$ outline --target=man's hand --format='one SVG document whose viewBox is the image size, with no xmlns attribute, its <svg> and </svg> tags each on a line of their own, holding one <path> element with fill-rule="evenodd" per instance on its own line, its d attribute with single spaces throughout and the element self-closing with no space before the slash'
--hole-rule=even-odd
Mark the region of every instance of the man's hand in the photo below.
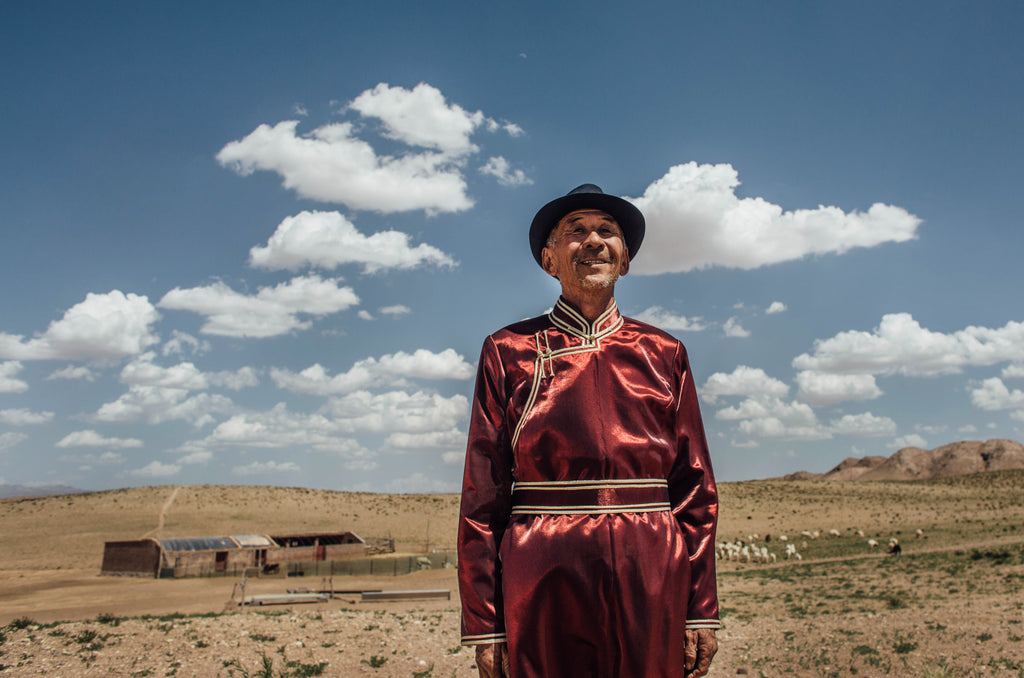
<svg viewBox="0 0 1024 678">
<path fill-rule="evenodd" d="M 714 629 L 685 630 L 685 645 L 684 649 L 686 678 L 698 678 L 707 674 L 712 660 L 718 649 L 716 634 Z"/>
<path fill-rule="evenodd" d="M 507 643 L 500 643 L 476 645 L 476 662 L 480 678 L 509 678 L 510 674 L 509 659 Z"/>
</svg>

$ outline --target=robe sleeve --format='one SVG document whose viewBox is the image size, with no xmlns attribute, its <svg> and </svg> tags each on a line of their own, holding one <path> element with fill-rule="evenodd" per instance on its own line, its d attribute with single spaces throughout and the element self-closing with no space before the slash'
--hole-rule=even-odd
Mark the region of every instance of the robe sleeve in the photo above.
<svg viewBox="0 0 1024 678">
<path fill-rule="evenodd" d="M 504 388 L 504 370 L 493 338 L 487 337 L 481 353 L 470 420 L 458 532 L 458 549 L 459 587 L 462 606 L 462 643 L 468 645 L 504 642 L 506 637 L 503 611 L 499 547 L 510 516 L 512 479 L 512 454 L 506 416 L 507 397 Z"/>
<path fill-rule="evenodd" d="M 671 506 L 684 535 L 690 562 L 690 588 L 686 621 L 686 629 L 720 628 L 714 548 L 718 514 L 718 496 L 702 422 L 696 390 L 684 348 L 680 345 L 677 351 L 675 367 L 679 385 L 676 415 L 677 456 L 668 480 Z"/>
</svg>

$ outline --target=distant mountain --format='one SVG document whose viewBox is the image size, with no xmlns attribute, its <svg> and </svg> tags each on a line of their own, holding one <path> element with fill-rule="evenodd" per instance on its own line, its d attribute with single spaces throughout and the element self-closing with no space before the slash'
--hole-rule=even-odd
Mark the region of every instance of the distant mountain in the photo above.
<svg viewBox="0 0 1024 678">
<path fill-rule="evenodd" d="M 64 485 L 42 486 L 28 486 L 9 484 L 0 484 L 0 499 L 18 497 L 49 496 L 67 494 L 75 494 L 85 492 L 85 490 Z"/>
<path fill-rule="evenodd" d="M 953 476 L 990 471 L 1024 469 L 1024 445 L 1016 441 L 1001 439 L 992 439 L 987 441 L 964 441 L 952 443 L 930 450 L 913 447 L 902 448 L 888 458 L 880 456 L 869 456 L 861 458 L 847 458 L 828 472 L 818 474 L 802 471 L 784 476 L 785 480 L 913 480 Z"/>
</svg>

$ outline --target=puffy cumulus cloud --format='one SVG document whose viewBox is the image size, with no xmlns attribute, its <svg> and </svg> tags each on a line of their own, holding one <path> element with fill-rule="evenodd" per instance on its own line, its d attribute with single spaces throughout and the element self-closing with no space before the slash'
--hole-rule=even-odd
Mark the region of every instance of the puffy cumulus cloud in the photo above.
<svg viewBox="0 0 1024 678">
<path fill-rule="evenodd" d="M 637 320 L 650 324 L 665 330 L 690 331 L 701 331 L 707 328 L 702 317 L 689 317 L 671 312 L 659 306 L 652 306 L 632 316 Z"/>
<path fill-rule="evenodd" d="M 37 425 L 49 422 L 53 420 L 55 413 L 47 411 L 41 412 L 36 412 L 23 408 L 17 408 L 15 409 L 6 409 L 0 410 L 0 423 L 16 426 Z"/>
<path fill-rule="evenodd" d="M 350 103 L 349 107 L 364 116 L 379 119 L 385 126 L 385 136 L 413 146 L 431 148 L 457 156 L 473 153 L 479 149 L 469 140 L 474 131 L 483 125 L 492 131 L 498 127 L 497 123 L 488 119 L 481 111 L 470 113 L 457 104 L 447 102 L 440 90 L 425 83 L 420 83 L 411 90 L 380 83 L 371 90 L 364 91 Z"/>
<path fill-rule="evenodd" d="M 723 330 L 725 336 L 735 338 L 747 338 L 752 335 L 749 331 L 742 327 L 741 323 L 737 317 L 731 317 L 724 323 Z"/>
<path fill-rule="evenodd" d="M 1015 419 L 1024 421 L 1024 391 L 1017 389 L 1010 390 L 1000 378 L 993 377 L 984 380 L 978 385 L 969 387 L 970 398 L 973 405 L 980 409 L 990 411 L 1015 410 L 1011 416 Z"/>
<path fill-rule="evenodd" d="M 199 339 L 189 334 L 176 330 L 172 330 L 172 338 L 165 343 L 161 350 L 163 356 L 180 355 L 189 354 L 194 355 L 207 353 L 211 349 L 211 345 L 209 341 Z"/>
<path fill-rule="evenodd" d="M 845 331 L 829 339 L 817 340 L 811 353 L 798 356 L 793 360 L 793 366 L 800 370 L 845 374 L 905 375 L 919 377 L 959 373 L 967 366 L 986 366 L 1008 361 L 1019 362 L 1024 360 L 1024 322 L 1010 322 L 1001 328 L 970 327 L 947 334 L 924 329 L 908 312 L 884 315 L 879 325 L 873 332 Z"/>
<path fill-rule="evenodd" d="M 29 437 L 25 434 L 14 432 L 7 432 L 0 434 L 0 452 L 6 451 L 16 446 L 28 438 Z"/>
<path fill-rule="evenodd" d="M 83 366 L 68 366 L 64 368 L 56 370 L 44 379 L 51 380 L 61 379 L 72 380 L 95 381 L 97 375 L 90 368 Z"/>
<path fill-rule="evenodd" d="M 120 377 L 122 382 L 127 384 L 186 390 L 205 390 L 217 386 L 235 390 L 257 386 L 259 381 L 255 370 L 249 366 L 235 371 L 223 371 L 208 373 L 203 373 L 191 362 L 183 362 L 170 367 L 162 367 L 153 363 L 155 353 L 147 352 L 123 368 Z"/>
<path fill-rule="evenodd" d="M 157 305 L 162 308 L 192 311 L 208 317 L 201 329 L 202 333 L 226 336 L 262 338 L 282 335 L 292 331 L 308 329 L 312 321 L 298 319 L 299 314 L 321 316 L 345 310 L 359 303 L 359 299 L 351 287 L 339 287 L 339 279 L 326 279 L 313 275 L 293 279 L 273 287 L 260 288 L 256 295 L 245 295 L 235 291 L 219 281 L 210 285 L 188 289 L 175 288 L 166 294 Z"/>
<path fill-rule="evenodd" d="M 23 368 L 21 361 L 7 361 L 0 364 L 0 393 L 18 393 L 26 391 L 29 387 L 28 383 L 15 377 Z"/>
<path fill-rule="evenodd" d="M 896 424 L 892 419 L 882 416 L 876 416 L 870 413 L 863 413 L 855 415 L 845 415 L 839 419 L 831 421 L 829 428 L 832 433 L 838 435 L 873 437 L 896 435 L 897 430 Z"/>
<path fill-rule="evenodd" d="M 396 391 L 380 394 L 372 394 L 366 391 L 360 391 L 331 399 L 324 408 L 334 420 L 340 431 L 348 434 L 409 432 L 416 433 L 451 430 L 468 417 L 469 403 L 465 396 L 459 395 L 448 397 L 422 391 L 411 393 Z"/>
<path fill-rule="evenodd" d="M 1020 378 L 1024 378 L 1024 363 L 1016 363 L 1007 366 L 1003 369 L 1001 375 L 1003 379 Z"/>
<path fill-rule="evenodd" d="M 770 315 L 784 312 L 788 310 L 788 307 L 783 302 L 777 301 L 773 301 L 766 310 L 765 312 Z"/>
<path fill-rule="evenodd" d="M 160 316 L 145 296 L 124 293 L 115 290 L 105 294 L 88 293 L 85 300 L 66 311 L 61 319 L 51 322 L 47 330 L 38 337 L 26 340 L 22 336 L 0 333 L 0 358 L 12 358 L 18 360 L 92 360 L 115 359 L 138 354 L 160 340 L 150 329 Z"/>
<path fill-rule="evenodd" d="M 486 163 L 479 168 L 480 174 L 489 175 L 495 177 L 500 185 L 507 186 L 511 186 L 528 185 L 534 183 L 522 169 L 512 169 L 509 162 L 503 156 L 496 156 L 488 159 Z"/>
<path fill-rule="evenodd" d="M 237 466 L 233 468 L 231 472 L 235 475 L 243 476 L 264 475 L 299 472 L 302 469 L 295 463 L 290 461 L 280 462 L 270 460 L 265 462 L 255 461 L 243 466 Z"/>
<path fill-rule="evenodd" d="M 389 269 L 411 269 L 425 265 L 453 267 L 456 261 L 440 250 L 424 243 L 411 248 L 408 234 L 395 231 L 384 231 L 367 236 L 359 232 L 353 223 L 337 212 L 303 211 L 297 215 L 284 218 L 264 247 L 253 247 L 250 251 L 250 265 L 271 270 L 285 269 L 294 271 L 307 266 L 312 266 L 332 270 L 340 265 L 353 263 L 362 265 L 365 273 L 373 273 Z"/>
<path fill-rule="evenodd" d="M 285 187 L 296 191 L 301 197 L 386 213 L 424 209 L 428 213 L 464 211 L 473 206 L 462 171 L 466 158 L 480 149 L 470 139 L 479 128 L 492 132 L 502 130 L 514 137 L 522 135 L 522 128 L 512 123 L 500 123 L 479 112 L 468 112 L 457 104 L 448 102 L 439 90 L 423 82 L 410 90 L 382 83 L 356 97 L 344 110 L 382 122 L 383 136 L 411 147 L 405 151 L 379 155 L 372 145 L 356 135 L 368 128 L 348 121 L 326 125 L 299 136 L 297 120 L 261 125 L 243 139 L 226 144 L 217 155 L 217 161 L 244 176 L 260 169 L 279 173 Z"/>
<path fill-rule="evenodd" d="M 108 438 L 93 430 L 81 430 L 69 434 L 56 443 L 56 447 L 62 448 L 79 447 L 101 447 L 113 449 L 120 449 L 139 448 L 143 447 L 143 441 L 136 439 Z"/>
<path fill-rule="evenodd" d="M 165 464 L 159 461 L 154 460 L 142 468 L 131 470 L 126 473 L 131 476 L 141 478 L 165 478 L 176 475 L 180 472 L 182 467 L 177 464 Z"/>
<path fill-rule="evenodd" d="M 423 349 L 419 349 L 412 353 L 399 352 L 375 358 L 368 358 L 358 361 L 346 372 L 332 376 L 319 364 L 315 364 L 298 373 L 276 368 L 271 369 L 271 378 L 278 387 L 297 392 L 324 395 L 346 393 L 375 386 L 391 386 L 403 384 L 409 379 L 454 379 L 465 380 L 474 377 L 474 368 L 459 354 L 450 348 L 438 353 Z"/>
<path fill-rule="evenodd" d="M 842 374 L 822 373 L 808 370 L 797 373 L 798 392 L 796 398 L 815 407 L 832 405 L 849 400 L 868 400 L 880 397 L 883 393 L 876 383 L 873 374 Z"/>
<path fill-rule="evenodd" d="M 700 391 L 701 395 L 713 404 L 719 396 L 741 396 L 782 398 L 788 394 L 789 386 L 783 382 L 768 375 L 763 369 L 740 365 L 735 368 L 732 373 L 714 373 L 709 377 Z"/>
<path fill-rule="evenodd" d="M 174 420 L 183 420 L 197 427 L 201 427 L 215 422 L 214 414 L 229 414 L 237 409 L 230 399 L 218 394 L 200 393 L 192 396 L 187 389 L 142 385 L 132 385 L 127 392 L 114 401 L 102 405 L 92 417 L 97 421 L 108 423 L 127 423 L 140 421 L 152 424 L 157 424 Z"/>
<path fill-rule="evenodd" d="M 303 137 L 297 134 L 298 121 L 285 121 L 272 126 L 262 124 L 244 139 L 228 143 L 216 156 L 219 162 L 244 176 L 259 170 L 273 171 L 282 176 L 284 187 L 295 191 L 302 197 L 323 202 L 344 204 L 352 208 L 385 213 L 424 210 L 430 213 L 464 211 L 473 205 L 467 194 L 467 186 L 459 168 L 444 154 L 434 152 L 378 157 L 371 145 L 354 137 L 352 123 L 335 123 L 318 128 Z"/>
<path fill-rule="evenodd" d="M 815 209 L 788 211 L 761 198 L 739 198 L 734 190 L 740 184 L 736 170 L 730 164 L 702 165 L 693 162 L 672 167 L 663 177 L 650 184 L 640 198 L 630 198 L 643 212 L 649 225 L 644 245 L 645 253 L 630 270 L 639 274 L 655 274 L 686 271 L 714 266 L 749 269 L 820 254 L 841 254 L 858 247 L 870 247 L 889 242 L 902 242 L 915 238 L 920 219 L 899 207 L 876 203 L 865 212 L 844 212 L 836 207 L 819 206 Z"/>
</svg>

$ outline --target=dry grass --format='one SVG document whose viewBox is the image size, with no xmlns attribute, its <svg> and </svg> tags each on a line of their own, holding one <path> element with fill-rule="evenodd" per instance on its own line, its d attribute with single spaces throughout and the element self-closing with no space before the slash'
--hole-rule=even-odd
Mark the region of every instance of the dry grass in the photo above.
<svg viewBox="0 0 1024 678">
<path fill-rule="evenodd" d="M 457 495 L 381 495 L 286 488 L 199 486 L 179 489 L 157 534 L 160 512 L 175 488 L 163 487 L 0 501 L 0 625 L 0 663 L 3 675 L 118 675 L 128 655 L 136 658 L 128 675 L 315 675 L 320 666 L 324 675 L 473 676 L 471 653 L 458 649 L 457 601 L 362 606 L 346 600 L 274 614 L 224 613 L 233 583 L 229 579 L 162 581 L 97 577 L 104 541 L 136 538 L 351 529 L 367 539 L 392 536 L 406 551 L 424 551 L 428 516 L 431 547 L 453 548 L 458 504 Z M 768 544 L 781 556 L 778 538 L 783 533 L 799 545 L 804 561 L 762 565 L 725 561 L 720 564 L 721 648 L 711 675 L 882 676 L 1024 676 L 1024 471 L 1013 471 L 928 481 L 871 483 L 761 481 L 723 484 L 719 539 L 774 538 Z M 436 571 L 394 580 L 352 581 L 351 587 L 419 588 L 456 587 L 452 571 Z M 902 558 L 886 557 L 866 544 L 868 537 L 885 544 L 894 535 L 905 548 Z M 284 577 L 253 581 L 253 593 L 284 591 Z M 817 530 L 818 540 L 799 535 Z"/>
</svg>

